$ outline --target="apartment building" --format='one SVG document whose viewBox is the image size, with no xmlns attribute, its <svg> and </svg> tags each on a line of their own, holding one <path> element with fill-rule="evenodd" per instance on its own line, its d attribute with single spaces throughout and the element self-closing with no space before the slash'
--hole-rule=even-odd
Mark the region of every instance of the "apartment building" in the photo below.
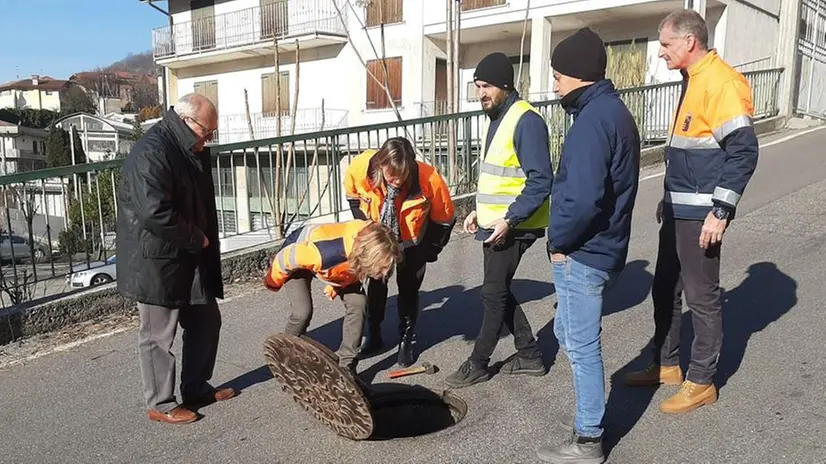
<svg viewBox="0 0 826 464">
<path fill-rule="evenodd" d="M 207 95 L 219 106 L 219 143 L 250 139 L 245 110 L 248 101 L 255 138 L 276 136 L 276 96 L 281 100 L 281 134 L 287 134 L 294 123 L 296 132 L 317 131 L 323 119 L 325 129 L 390 121 L 396 119 L 384 89 L 371 79 L 359 56 L 374 75 L 385 77 L 380 57 L 385 56 L 387 85 L 393 101 L 405 119 L 435 114 L 446 97 L 446 10 L 444 0 L 241 0 L 172 0 L 168 1 L 169 24 L 152 31 L 154 58 L 164 69 L 165 92 L 171 104 L 179 96 L 193 91 Z M 667 70 L 658 56 L 657 25 L 668 12 L 686 6 L 684 0 L 462 0 L 460 4 L 459 91 L 461 110 L 478 110 L 471 80 L 476 63 L 487 53 L 500 50 L 511 56 L 516 70 L 522 49 L 523 76 L 522 93 L 533 99 L 551 99 L 550 54 L 556 44 L 580 27 L 589 26 L 598 32 L 615 53 L 640 54 L 644 65 L 642 84 L 675 80 L 680 76 Z M 731 63 L 744 69 L 775 66 L 778 47 L 780 0 L 686 0 L 708 19 L 713 46 Z M 275 76 L 274 37 L 279 42 L 279 74 Z M 280 95 L 276 94 L 276 78 L 280 84 Z M 296 47 L 301 65 L 296 66 Z"/>
</svg>

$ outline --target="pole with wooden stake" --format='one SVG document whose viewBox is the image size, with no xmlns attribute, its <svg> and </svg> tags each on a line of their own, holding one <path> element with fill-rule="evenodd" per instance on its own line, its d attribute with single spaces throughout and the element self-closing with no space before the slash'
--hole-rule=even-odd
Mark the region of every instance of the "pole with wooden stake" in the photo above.
<svg viewBox="0 0 826 464">
<path fill-rule="evenodd" d="M 460 102 L 461 98 L 460 59 L 460 45 L 461 23 L 461 0 L 456 0 L 454 5 L 455 25 L 453 28 L 454 39 L 453 40 L 453 71 L 455 84 L 455 89 L 453 94 L 454 102 L 454 112 L 458 114 L 461 110 Z M 456 185 L 458 176 L 456 160 L 458 152 L 458 141 L 454 139 L 454 149 L 449 159 L 451 175 L 450 180 L 452 185 Z M 458 125 L 455 132 L 454 138 L 458 136 Z"/>
<path fill-rule="evenodd" d="M 274 205 L 260 167 L 260 162 L 259 149 L 256 145 L 254 149 L 254 154 L 256 161 L 256 165 L 259 178 L 259 184 L 264 191 L 267 203 L 270 208 L 270 212 L 275 218 L 275 207 Z M 248 93 L 245 87 L 244 92 L 245 112 L 251 141 L 255 139 L 254 131 L 249 106 Z M 271 229 L 268 224 L 266 228 L 270 239 L 272 239 L 272 234 Z M 263 224 L 267 224 L 266 217 Z"/>
<path fill-rule="evenodd" d="M 447 91 L 446 114 L 455 114 L 455 101 L 454 94 L 457 93 L 458 82 L 454 73 L 455 52 L 454 41 L 455 36 L 453 31 L 454 23 L 454 0 L 446 0 L 446 40 L 447 68 L 446 72 L 447 76 Z M 448 141 L 448 172 L 446 176 L 451 193 L 455 194 L 456 185 L 453 181 L 454 177 L 456 145 L 456 122 L 452 117 L 447 121 Z"/>
<path fill-rule="evenodd" d="M 274 216 L 273 218 L 276 229 L 276 238 L 280 240 L 283 236 L 281 209 L 281 188 L 282 182 L 281 175 L 282 153 L 282 146 L 280 142 L 276 146 L 276 170 L 274 190 L 275 202 Z M 273 20 L 274 66 L 275 70 L 274 75 L 276 86 L 276 137 L 281 137 L 281 111 L 280 88 L 280 67 L 279 54 L 278 35 L 274 18 Z"/>
<path fill-rule="evenodd" d="M 298 39 L 295 39 L 295 80 L 294 91 L 291 115 L 291 119 L 290 136 L 295 135 L 295 131 L 299 92 L 300 70 L 300 48 Z M 285 171 L 285 176 L 286 182 L 284 199 L 286 204 L 289 195 L 286 191 L 290 184 L 289 180 L 293 163 L 295 142 L 290 142 L 288 149 L 288 156 Z M 285 203 L 285 217 L 287 214 L 287 206 Z"/>
<path fill-rule="evenodd" d="M 527 30 L 527 26 L 529 21 L 530 7 L 530 0 L 527 0 L 525 13 L 525 17 L 523 23 L 523 29 L 520 43 L 519 66 L 518 74 L 517 80 L 515 85 L 517 90 L 521 92 L 522 76 L 523 66 L 524 48 L 524 44 Z M 529 95 L 522 95 L 522 99 L 528 100 Z M 542 76 L 537 76 L 541 79 L 545 78 Z M 544 96 L 540 98 L 544 99 Z"/>
</svg>

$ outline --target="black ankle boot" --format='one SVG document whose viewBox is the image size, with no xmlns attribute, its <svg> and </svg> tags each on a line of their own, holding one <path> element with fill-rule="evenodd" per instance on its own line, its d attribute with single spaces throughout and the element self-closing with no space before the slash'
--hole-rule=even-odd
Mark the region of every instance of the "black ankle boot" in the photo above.
<svg viewBox="0 0 826 464">
<path fill-rule="evenodd" d="M 403 367 L 407 367 L 413 364 L 414 360 L 413 340 L 415 325 L 415 320 L 411 318 L 406 318 L 400 325 L 400 340 L 398 348 L 398 364 Z"/>
<path fill-rule="evenodd" d="M 375 327 L 371 323 L 366 334 L 365 339 L 360 349 L 360 355 L 369 355 L 379 351 L 383 345 L 381 334 L 380 327 Z"/>
</svg>

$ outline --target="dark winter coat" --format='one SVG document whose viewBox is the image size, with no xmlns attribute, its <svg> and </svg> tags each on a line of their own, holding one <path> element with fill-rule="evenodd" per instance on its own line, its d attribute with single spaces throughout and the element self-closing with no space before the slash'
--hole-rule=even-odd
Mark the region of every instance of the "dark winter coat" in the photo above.
<svg viewBox="0 0 826 464">
<path fill-rule="evenodd" d="M 563 253 L 588 266 L 607 271 L 620 271 L 625 267 L 630 238 L 632 215 L 638 189 L 640 162 L 640 136 L 633 116 L 618 95 L 612 82 L 606 79 L 579 90 L 562 100 L 567 112 L 573 115 L 574 121 L 565 138 L 562 154 L 552 190 L 551 214 L 548 238 L 548 251 Z"/>
<path fill-rule="evenodd" d="M 143 303 L 171 307 L 205 304 L 213 298 L 223 298 L 223 288 L 217 215 L 209 151 L 204 150 L 197 154 L 190 151 L 197 137 L 171 108 L 162 120 L 154 126 L 134 145 L 123 166 L 117 196 L 117 259 L 118 289 L 123 296 Z M 208 237 L 210 246 L 203 248 L 204 236 Z"/>
</svg>

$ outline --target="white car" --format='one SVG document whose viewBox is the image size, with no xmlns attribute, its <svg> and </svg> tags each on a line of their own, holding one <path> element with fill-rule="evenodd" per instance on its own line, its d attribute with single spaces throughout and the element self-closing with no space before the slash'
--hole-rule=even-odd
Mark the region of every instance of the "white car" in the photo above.
<svg viewBox="0 0 826 464">
<path fill-rule="evenodd" d="M 78 264 L 72 267 L 72 273 L 68 274 L 66 278 L 68 285 L 74 288 L 82 288 L 105 284 L 113 281 L 117 279 L 116 266 L 116 257 L 114 255 L 104 261 L 97 261 L 91 262 L 89 266 L 85 263 Z"/>
</svg>

